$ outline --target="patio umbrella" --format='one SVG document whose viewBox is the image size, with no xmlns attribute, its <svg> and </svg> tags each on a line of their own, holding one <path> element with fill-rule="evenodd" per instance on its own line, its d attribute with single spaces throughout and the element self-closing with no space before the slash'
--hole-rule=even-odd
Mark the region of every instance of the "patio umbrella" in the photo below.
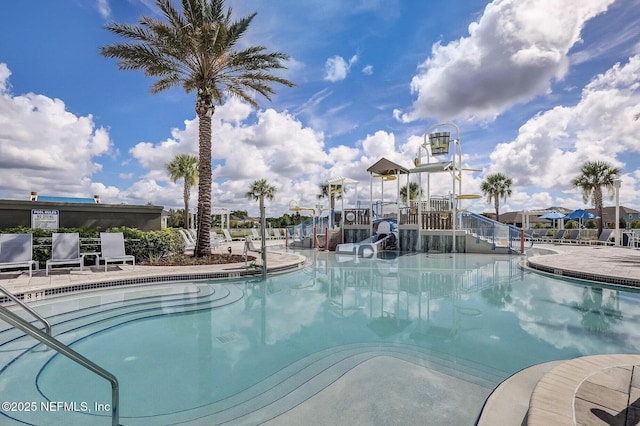
<svg viewBox="0 0 640 426">
<path fill-rule="evenodd" d="M 564 218 L 565 218 L 565 214 L 561 213 L 557 211 L 553 210 L 539 217 L 542 219 L 555 220 L 559 219 Z"/>
<path fill-rule="evenodd" d="M 583 209 L 578 209 L 568 214 L 563 218 L 566 220 L 571 219 L 578 220 L 579 223 L 582 227 L 583 220 L 588 219 L 586 220 L 593 219 L 597 219 L 600 217 L 598 216 L 593 214 Z"/>
<path fill-rule="evenodd" d="M 539 217 L 542 219 L 552 220 L 553 222 L 553 226 L 555 229 L 556 225 L 556 220 L 565 218 L 565 214 L 559 212 L 554 210 L 553 210 Z"/>
<path fill-rule="evenodd" d="M 583 209 L 578 209 L 564 216 L 564 219 L 576 219 L 580 220 L 587 219 L 596 219 L 600 217 L 598 216 L 597 216 Z"/>
</svg>

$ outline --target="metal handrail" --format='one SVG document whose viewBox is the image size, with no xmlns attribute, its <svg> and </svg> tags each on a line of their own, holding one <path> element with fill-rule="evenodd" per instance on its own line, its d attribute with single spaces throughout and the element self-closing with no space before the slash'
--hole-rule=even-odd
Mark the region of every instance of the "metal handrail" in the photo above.
<svg viewBox="0 0 640 426">
<path fill-rule="evenodd" d="M 21 330 L 47 346 L 100 376 L 109 381 L 111 385 L 112 395 L 112 403 L 111 407 L 112 415 L 112 426 L 121 426 L 119 423 L 119 386 L 117 378 L 109 372 L 48 334 L 44 333 L 39 329 L 6 308 L 0 305 L 0 319 L 2 319 L 11 325 Z"/>
<path fill-rule="evenodd" d="M 479 238 L 484 238 L 492 244 L 495 249 L 496 243 L 496 235 L 500 235 L 508 241 L 508 246 L 509 250 L 519 252 L 520 248 L 517 246 L 520 241 L 520 228 L 510 225 L 501 223 L 489 218 L 467 211 L 463 211 L 461 217 L 463 222 L 462 227 L 468 229 L 472 232 Z M 533 241 L 530 241 L 529 247 L 533 246 Z"/>
<path fill-rule="evenodd" d="M 21 301 L 17 298 L 10 292 L 6 289 L 0 285 L 0 291 L 12 301 L 33 315 L 33 316 L 44 324 L 46 332 L 46 334 L 51 335 L 51 326 L 49 322 L 43 317 L 30 307 Z"/>
</svg>

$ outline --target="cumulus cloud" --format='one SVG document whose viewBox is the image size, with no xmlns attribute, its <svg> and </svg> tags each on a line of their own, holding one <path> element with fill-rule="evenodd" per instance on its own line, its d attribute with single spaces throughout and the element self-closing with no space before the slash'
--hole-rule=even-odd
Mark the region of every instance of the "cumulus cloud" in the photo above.
<svg viewBox="0 0 640 426">
<path fill-rule="evenodd" d="M 411 81 L 411 91 L 418 96 L 410 112 L 397 116 L 406 122 L 428 117 L 443 118 L 474 118 L 484 120 L 491 120 L 515 104 L 526 102 L 539 95 L 549 92 L 552 81 L 562 80 L 568 71 L 569 63 L 568 52 L 580 39 L 582 28 L 588 20 L 605 11 L 614 0 L 595 0 L 576 2 L 560 2 L 553 0 L 496 0 L 487 5 L 480 19 L 469 26 L 469 35 L 447 44 L 435 43 L 432 47 L 431 56 L 418 67 L 418 72 Z"/>
<path fill-rule="evenodd" d="M 640 56 L 634 56 L 625 64 L 616 64 L 604 73 L 597 76 L 583 88 L 580 101 L 574 106 L 559 106 L 534 116 L 521 127 L 515 140 L 497 145 L 491 155 L 492 164 L 491 171 L 501 171 L 514 178 L 519 185 L 571 191 L 571 179 L 577 175 L 582 164 L 587 161 L 600 160 L 607 161 L 623 169 L 623 173 L 628 173 L 627 184 L 635 180 L 632 176 L 633 171 L 625 169 L 625 156 L 632 152 L 640 152 L 640 140 L 636 137 L 640 132 L 640 122 L 633 117 L 640 100 Z M 581 198 L 577 192 L 571 198 Z M 634 193 L 633 188 L 628 188 L 628 193 Z"/>
<path fill-rule="evenodd" d="M 301 199 L 301 194 L 296 192 L 295 188 L 305 187 L 306 202 L 312 202 L 317 192 L 317 183 L 322 182 L 322 177 L 330 159 L 324 149 L 323 134 L 305 126 L 293 116 L 285 112 L 277 112 L 273 109 L 261 110 L 254 114 L 249 106 L 233 98 L 217 108 L 212 120 L 212 150 L 214 187 L 212 191 L 213 202 L 217 206 L 253 210 L 253 206 L 244 196 L 251 182 L 264 177 L 278 188 L 278 201 L 270 206 L 278 215 L 287 210 L 288 202 L 292 199 Z M 179 188 L 173 188 L 163 167 L 176 153 L 187 152 L 198 154 L 198 119 L 187 120 L 183 129 L 172 129 L 170 138 L 155 144 L 147 142 L 139 143 L 130 150 L 130 154 L 148 171 L 143 179 L 165 186 L 164 196 L 169 195 L 174 199 L 167 205 L 178 206 L 182 196 Z M 154 191 L 147 181 L 144 191 Z M 194 188 L 193 197 L 198 192 Z"/>
<path fill-rule="evenodd" d="M 92 187 L 91 176 L 102 169 L 102 165 L 96 159 L 111 151 L 112 143 L 106 129 L 95 126 L 92 116 L 77 116 L 67 111 L 63 101 L 32 93 L 21 95 L 15 95 L 10 91 L 9 78 L 11 74 L 6 64 L 0 64 L 0 153 L 0 168 L 4 170 L 3 178 L 0 182 L 0 194 L 12 198 L 23 198 L 31 191 L 72 196 L 87 196 L 95 193 Z M 113 189 L 104 188 L 113 193 Z"/>
<path fill-rule="evenodd" d="M 325 73 L 324 80 L 328 81 L 333 82 L 344 80 L 349 72 L 352 65 L 356 63 L 358 59 L 357 55 L 352 56 L 348 62 L 342 57 L 337 55 L 328 59 L 325 64 Z"/>
</svg>

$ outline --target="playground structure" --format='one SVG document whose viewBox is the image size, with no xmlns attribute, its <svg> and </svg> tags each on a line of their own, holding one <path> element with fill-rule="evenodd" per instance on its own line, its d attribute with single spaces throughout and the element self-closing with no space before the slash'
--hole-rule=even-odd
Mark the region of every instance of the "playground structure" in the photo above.
<svg viewBox="0 0 640 426">
<path fill-rule="evenodd" d="M 328 229 L 328 218 L 322 218 L 321 215 L 324 210 L 320 204 L 315 207 L 300 207 L 296 201 L 292 199 L 289 203 L 289 210 L 297 213 L 304 212 L 311 212 L 312 217 L 297 225 L 292 226 L 287 229 L 287 245 L 292 247 L 307 248 L 318 248 L 317 236 L 318 229 Z"/>
<path fill-rule="evenodd" d="M 344 208 L 344 197 L 340 197 L 343 207 L 338 215 L 331 214 L 327 229 L 316 228 L 316 235 L 326 235 L 325 239 L 340 239 L 335 249 L 339 253 L 361 255 L 370 253 L 372 244 L 375 251 L 386 250 L 386 245 L 377 244 L 375 225 L 382 221 L 393 220 L 397 227 L 395 249 L 405 252 L 414 252 L 521 253 L 525 251 L 525 240 L 521 229 L 510 225 L 506 225 L 463 209 L 463 201 L 481 198 L 480 194 L 466 194 L 462 192 L 463 172 L 478 172 L 482 170 L 462 167 L 462 154 L 458 128 L 452 123 L 442 123 L 430 127 L 424 135 L 424 142 L 419 148 L 411 168 L 404 167 L 383 157 L 367 169 L 370 175 L 370 203 L 362 207 L 355 194 L 356 208 Z M 451 184 L 446 195 L 432 195 L 430 178 L 433 173 L 444 173 L 451 175 Z M 358 182 L 344 177 L 328 179 L 327 184 L 343 191 L 346 184 L 355 184 L 357 189 Z M 446 131 L 428 133 L 431 129 L 445 126 L 454 127 L 457 137 L 451 141 L 451 133 Z M 418 192 L 414 199 L 408 189 L 412 176 L 417 177 Z M 395 199 L 391 200 L 385 194 L 385 185 L 395 187 Z M 373 185 L 381 185 L 380 199 L 373 201 Z M 401 186 L 407 188 L 406 200 L 400 200 Z M 436 157 L 445 157 L 444 161 L 431 161 Z M 325 247 L 322 241 L 314 247 Z M 337 218 L 337 227 L 332 223 Z M 426 185 L 422 184 L 426 176 Z"/>
</svg>

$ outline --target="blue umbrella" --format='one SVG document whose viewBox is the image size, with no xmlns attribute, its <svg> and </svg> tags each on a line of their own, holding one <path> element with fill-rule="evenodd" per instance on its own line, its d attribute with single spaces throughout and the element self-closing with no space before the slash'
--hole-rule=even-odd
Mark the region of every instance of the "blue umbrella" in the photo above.
<svg viewBox="0 0 640 426">
<path fill-rule="evenodd" d="M 576 219 L 580 220 L 585 219 L 596 219 L 600 217 L 598 216 L 597 216 L 583 209 L 578 209 L 564 216 L 564 219 Z"/>
<path fill-rule="evenodd" d="M 553 210 L 539 217 L 542 219 L 555 220 L 563 218 L 565 218 L 565 216 L 564 214 L 557 211 Z"/>
</svg>

